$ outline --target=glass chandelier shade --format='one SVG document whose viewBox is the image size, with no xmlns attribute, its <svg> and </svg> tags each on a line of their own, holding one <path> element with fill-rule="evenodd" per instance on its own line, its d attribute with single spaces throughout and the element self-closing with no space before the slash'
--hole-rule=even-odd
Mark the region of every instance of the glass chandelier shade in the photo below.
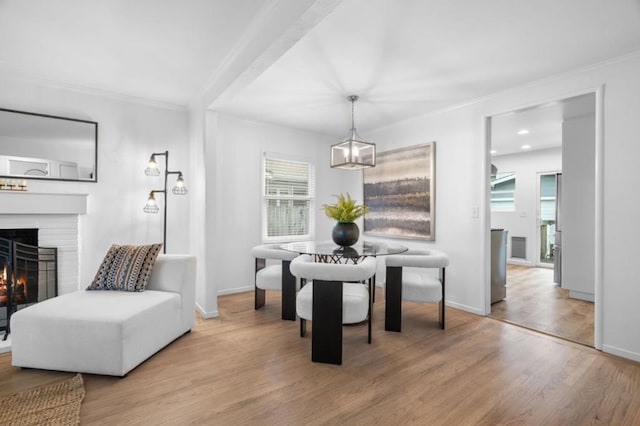
<svg viewBox="0 0 640 426">
<path fill-rule="evenodd" d="M 358 96 L 352 95 L 347 98 L 352 104 L 352 125 L 349 136 L 340 143 L 331 146 L 331 167 L 352 170 L 357 170 L 370 167 L 374 167 L 376 163 L 376 147 L 374 143 L 364 141 L 358 134 L 355 127 L 354 114 L 354 103 L 358 100 Z"/>
</svg>

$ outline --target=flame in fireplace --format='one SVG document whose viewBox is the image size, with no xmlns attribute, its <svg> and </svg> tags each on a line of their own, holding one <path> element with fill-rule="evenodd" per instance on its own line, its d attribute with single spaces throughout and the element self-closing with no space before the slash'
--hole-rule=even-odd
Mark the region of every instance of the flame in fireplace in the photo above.
<svg viewBox="0 0 640 426">
<path fill-rule="evenodd" d="M 7 299 L 7 271 L 6 266 L 5 264 L 3 270 L 1 275 L 0 273 L 0 303 L 6 303 Z"/>
<path fill-rule="evenodd" d="M 12 299 L 19 303 L 24 303 L 27 299 L 27 292 L 26 279 L 25 275 L 22 274 L 18 276 L 17 281 L 14 276 L 13 279 L 14 284 L 11 288 Z M 0 275 L 0 304 L 6 304 L 8 297 L 7 291 L 9 283 L 7 273 L 7 268 L 5 264 L 2 271 Z"/>
<path fill-rule="evenodd" d="M 15 280 L 14 285 L 12 289 L 12 297 L 14 297 L 17 303 L 22 303 L 26 302 L 27 298 L 27 292 L 26 279 L 24 275 L 19 275 L 17 279 Z"/>
</svg>

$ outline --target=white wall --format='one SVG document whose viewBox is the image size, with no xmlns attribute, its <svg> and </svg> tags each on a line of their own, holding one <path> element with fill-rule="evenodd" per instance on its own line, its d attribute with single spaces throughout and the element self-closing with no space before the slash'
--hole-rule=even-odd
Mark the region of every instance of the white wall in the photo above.
<svg viewBox="0 0 640 426">
<path fill-rule="evenodd" d="M 216 123 L 208 128 L 207 145 L 207 182 L 206 219 L 207 223 L 206 240 L 207 287 L 215 289 L 218 294 L 223 294 L 254 289 L 254 261 L 250 253 L 251 247 L 262 243 L 261 190 L 262 156 L 264 152 L 278 153 L 305 158 L 315 165 L 316 175 L 316 228 L 315 237 L 319 239 L 329 239 L 333 223 L 321 210 L 321 204 L 333 202 L 333 195 L 341 192 L 362 193 L 360 172 L 331 169 L 329 163 L 329 147 L 336 140 L 326 136 L 273 125 L 244 120 L 221 114 L 212 114 L 208 121 Z"/>
<path fill-rule="evenodd" d="M 562 127 L 563 142 L 562 153 L 563 161 L 562 196 L 562 287 L 570 291 L 568 296 L 590 301 L 594 301 L 594 272 L 595 252 L 594 248 L 595 240 L 594 234 L 595 224 L 595 166 L 595 120 L 593 115 L 565 120 Z"/>
<path fill-rule="evenodd" d="M 640 131 L 640 52 L 617 60 L 536 82 L 495 95 L 469 105 L 404 121 L 367 137 L 379 143 L 379 151 L 437 140 L 436 223 L 436 241 L 421 246 L 436 246 L 450 253 L 451 259 L 448 275 L 448 304 L 465 307 L 474 312 L 486 312 L 489 275 L 488 261 L 489 233 L 488 175 L 489 157 L 484 140 L 484 117 L 593 91 L 604 84 L 604 115 L 603 220 L 603 296 L 600 307 L 603 320 L 602 348 L 607 351 L 640 361 L 640 336 L 637 332 L 640 316 L 637 302 L 640 298 L 640 288 L 637 284 L 637 243 L 640 239 L 640 226 L 636 218 L 640 200 L 637 196 L 620 196 L 620 188 L 635 188 L 640 186 L 640 176 L 636 164 L 640 154 L 640 144 L 635 143 Z M 471 210 L 482 205 L 481 219 L 472 218 Z"/>
<path fill-rule="evenodd" d="M 191 210 L 189 236 L 190 234 L 190 252 L 197 256 L 196 291 L 196 308 L 204 318 L 214 317 L 218 315 L 217 300 L 217 295 L 213 286 L 207 286 L 207 265 L 205 261 L 206 257 L 207 225 L 207 174 L 215 171 L 215 167 L 207 167 L 206 144 L 207 111 L 201 101 L 197 100 L 190 105 L 189 114 L 190 144 L 190 168 L 193 180 L 199 184 L 190 191 Z"/>
<path fill-rule="evenodd" d="M 538 192 L 539 173 L 556 172 L 561 171 L 562 165 L 562 157 L 561 148 L 556 148 L 499 156 L 494 156 L 491 161 L 498 169 L 498 173 L 511 172 L 516 172 L 515 203 L 515 211 L 509 212 L 491 212 L 491 228 L 502 228 L 508 231 L 508 241 L 507 256 L 511 257 L 511 237 L 515 236 L 526 237 L 526 259 L 507 259 L 512 263 L 535 265 L 538 256 L 537 243 L 538 236 L 537 219 L 539 207 L 537 198 Z"/>
<path fill-rule="evenodd" d="M 479 314 L 483 314 L 483 288 L 480 280 L 483 267 L 480 255 L 483 231 L 480 225 L 480 219 L 472 217 L 472 208 L 480 206 L 482 195 L 479 190 L 481 177 L 481 160 L 485 154 L 480 138 L 482 131 L 480 111 L 476 106 L 449 111 L 445 113 L 429 115 L 406 121 L 397 125 L 374 132 L 363 134 L 364 138 L 377 143 L 378 152 L 434 141 L 436 142 L 435 169 L 436 173 L 435 208 L 435 242 L 422 242 L 414 240 L 401 241 L 389 239 L 387 241 L 404 244 L 416 248 L 435 248 L 443 250 L 450 255 L 451 263 L 447 270 L 447 293 L 446 297 L 448 305 L 457 307 Z"/>
<path fill-rule="evenodd" d="M 162 189 L 162 179 L 144 176 L 144 170 L 151 152 L 170 150 L 170 170 L 183 170 L 187 187 L 198 185 L 189 176 L 188 114 L 185 110 L 178 110 L 83 93 L 58 87 L 49 87 L 28 82 L 0 78 L 0 107 L 97 121 L 99 125 L 98 146 L 98 183 L 28 181 L 29 192 L 88 193 L 88 213 L 79 217 L 80 239 L 80 280 L 75 285 L 83 288 L 89 284 L 111 243 L 130 244 L 146 243 L 162 241 L 162 214 L 154 215 L 145 214 L 142 210 L 150 189 Z M 189 251 L 189 236 L 187 232 L 189 220 L 189 200 L 169 193 L 168 216 L 168 253 L 183 253 Z M 161 195 L 157 197 L 161 207 L 164 202 Z"/>
</svg>

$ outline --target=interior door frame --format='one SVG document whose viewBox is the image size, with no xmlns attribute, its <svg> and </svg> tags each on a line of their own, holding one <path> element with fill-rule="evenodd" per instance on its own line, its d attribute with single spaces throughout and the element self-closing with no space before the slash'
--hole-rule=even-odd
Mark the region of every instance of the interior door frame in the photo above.
<svg viewBox="0 0 640 426">
<path fill-rule="evenodd" d="M 594 261 L 594 348 L 602 350 L 603 335 L 604 329 L 603 323 L 604 277 L 604 237 L 603 233 L 604 225 L 604 100 L 605 86 L 601 85 L 583 90 L 565 93 L 554 97 L 511 107 L 505 110 L 493 112 L 482 116 L 482 137 L 484 141 L 484 148 L 485 160 L 482 164 L 481 171 L 482 175 L 480 192 L 484 195 L 481 198 L 481 225 L 483 232 L 481 255 L 483 259 L 484 273 L 484 316 L 489 315 L 491 311 L 491 274 L 490 257 L 491 253 L 490 224 L 490 187 L 491 153 L 491 120 L 494 116 L 547 103 L 560 101 L 568 98 L 595 93 L 595 198 Z"/>
</svg>

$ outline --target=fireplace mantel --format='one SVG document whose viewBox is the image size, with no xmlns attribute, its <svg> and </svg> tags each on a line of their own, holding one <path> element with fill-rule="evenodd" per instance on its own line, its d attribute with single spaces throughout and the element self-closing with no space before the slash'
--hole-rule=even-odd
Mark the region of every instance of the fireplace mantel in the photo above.
<svg viewBox="0 0 640 426">
<path fill-rule="evenodd" d="M 87 213 L 87 200 L 88 194 L 50 193 L 37 193 L 26 191 L 0 191 L 0 214 L 8 214 L 13 215 L 22 214 L 26 214 L 30 215 L 35 214 L 41 215 L 54 214 L 68 214 L 79 215 Z"/>
</svg>

